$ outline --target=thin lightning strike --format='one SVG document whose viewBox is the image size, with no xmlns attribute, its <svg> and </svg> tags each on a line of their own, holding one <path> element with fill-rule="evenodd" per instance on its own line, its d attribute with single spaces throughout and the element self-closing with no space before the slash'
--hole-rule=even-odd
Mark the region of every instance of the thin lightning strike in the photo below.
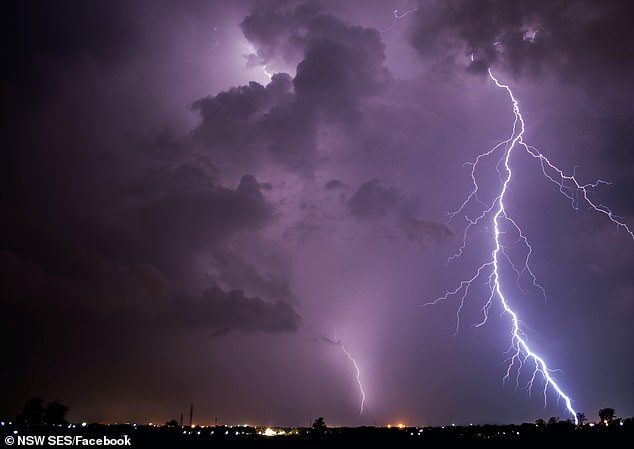
<svg viewBox="0 0 634 449">
<path fill-rule="evenodd" d="M 356 361 L 346 349 L 342 342 L 338 342 L 339 345 L 344 353 L 347 357 L 352 363 L 356 371 L 356 379 L 361 395 L 361 399 L 359 417 L 363 414 L 364 409 L 364 405 L 366 398 L 365 392 L 361 380 L 361 375 L 359 367 Z"/>
<path fill-rule="evenodd" d="M 354 367 L 356 374 L 356 381 L 358 385 L 361 397 L 359 417 L 363 414 L 364 410 L 364 406 L 366 399 L 365 389 L 364 388 L 361 379 L 361 374 L 360 369 L 356 361 L 352 356 L 347 350 L 341 340 L 337 338 L 335 329 L 335 335 L 334 339 L 324 336 L 314 339 L 323 342 L 340 347 L 342 351 Z"/>
<path fill-rule="evenodd" d="M 625 223 L 606 206 L 593 202 L 588 195 L 592 188 L 610 183 L 602 180 L 586 184 L 580 183 L 574 174 L 567 175 L 534 147 L 525 143 L 523 139 L 525 128 L 524 121 L 519 108 L 519 103 L 508 85 L 500 83 L 489 70 L 489 76 L 496 86 L 506 92 L 513 106 L 514 121 L 511 136 L 480 155 L 472 162 L 465 164 L 471 167 L 472 190 L 458 209 L 449 214 L 449 221 L 460 214 L 464 214 L 467 224 L 464 230 L 462 242 L 457 252 L 449 258 L 448 263 L 462 255 L 467 243 L 469 231 L 488 217 L 492 218 L 494 245 L 490 259 L 482 264 L 472 277 L 464 280 L 453 290 L 447 291 L 444 295 L 425 305 L 433 305 L 457 295 L 461 298 L 456 314 L 457 322 L 454 335 L 458 332 L 460 324 L 460 315 L 472 284 L 479 279 L 486 279 L 485 285 L 489 288 L 488 299 L 481 309 L 483 318 L 475 327 L 480 327 L 487 322 L 489 311 L 495 299 L 498 298 L 504 312 L 511 317 L 512 327 L 511 342 L 508 353 L 512 354 L 508 360 L 509 364 L 502 382 L 507 382 L 514 375 L 518 388 L 521 369 L 527 364 L 533 365 L 533 372 L 526 386 L 527 390 L 531 392 L 534 383 L 540 375 L 544 383 L 543 393 L 545 404 L 548 386 L 555 391 L 558 399 L 563 399 L 567 410 L 578 424 L 577 416 L 569 396 L 565 394 L 552 375 L 555 370 L 550 369 L 543 358 L 530 349 L 524 330 L 526 326 L 511 307 L 504 293 L 500 276 L 500 266 L 506 261 L 516 274 L 518 287 L 520 277 L 527 273 L 533 286 L 540 290 L 545 299 L 545 291 L 538 283 L 530 267 L 532 248 L 528 240 L 515 220 L 508 215 L 505 202 L 513 173 L 511 166 L 511 157 L 515 149 L 523 149 L 531 156 L 539 161 L 543 175 L 558 187 L 559 191 L 570 200 L 572 206 L 576 211 L 581 203 L 606 216 L 620 230 L 626 232 L 634 240 L 634 233 Z M 490 157 L 494 157 L 500 153 L 496 168 L 501 184 L 501 189 L 491 204 L 480 198 L 476 171 L 481 161 Z M 521 261 L 521 269 L 513 261 L 507 252 L 502 241 L 506 234 L 517 235 L 516 243 L 521 243 L 525 249 L 525 254 Z M 481 212 L 475 218 L 470 218 L 466 211 L 467 207 L 475 203 L 481 208 Z"/>
</svg>

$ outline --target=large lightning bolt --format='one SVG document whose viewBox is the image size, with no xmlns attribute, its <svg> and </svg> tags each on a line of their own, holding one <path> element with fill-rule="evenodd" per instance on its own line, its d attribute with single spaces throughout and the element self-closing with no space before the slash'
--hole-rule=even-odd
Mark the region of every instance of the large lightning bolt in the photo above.
<svg viewBox="0 0 634 449">
<path fill-rule="evenodd" d="M 532 285 L 540 290 L 545 299 L 545 291 L 538 283 L 530 267 L 532 248 L 517 222 L 508 214 L 505 202 L 513 174 L 511 160 L 514 151 L 522 149 L 539 162 L 543 175 L 558 187 L 559 191 L 569 199 L 573 208 L 578 209 L 580 204 L 584 204 L 591 209 L 603 214 L 620 229 L 634 239 L 634 232 L 606 206 L 593 202 L 588 193 L 595 187 L 609 183 L 602 180 L 587 184 L 580 183 L 573 172 L 570 176 L 551 163 L 549 159 L 534 147 L 525 143 L 523 139 L 525 127 L 518 101 L 509 86 L 499 82 L 489 69 L 489 76 L 496 86 L 507 93 L 513 108 L 514 119 L 511 136 L 480 155 L 467 165 L 471 167 L 472 190 L 458 209 L 450 213 L 450 221 L 459 214 L 464 214 L 467 223 L 464 230 L 462 243 L 455 255 L 449 258 L 448 263 L 461 255 L 466 247 L 469 230 L 489 218 L 492 223 L 494 244 L 489 260 L 480 265 L 471 277 L 462 281 L 454 290 L 447 291 L 445 295 L 425 305 L 432 305 L 458 295 L 460 300 L 456 315 L 457 320 L 454 335 L 458 332 L 461 312 L 472 285 L 477 279 L 485 279 L 489 290 L 488 298 L 482 308 L 482 320 L 475 327 L 485 325 L 494 300 L 498 300 L 504 312 L 511 317 L 512 328 L 507 371 L 502 381 L 506 382 L 514 375 L 518 387 L 521 369 L 526 365 L 532 366 L 532 373 L 526 387 L 530 393 L 537 378 L 543 379 L 543 393 L 545 402 L 549 387 L 564 401 L 566 409 L 578 424 L 577 415 L 572 405 L 571 399 L 562 389 L 553 376 L 553 372 L 544 359 L 530 348 L 524 330 L 525 326 L 511 306 L 502 284 L 500 270 L 502 264 L 507 263 L 516 273 L 518 287 L 520 276 L 528 275 Z M 498 156 L 496 169 L 502 186 L 492 202 L 488 203 L 479 196 L 477 170 L 481 161 Z M 520 265 L 512 259 L 502 241 L 506 234 L 516 236 L 515 242 L 524 245 L 525 253 Z M 475 203 L 480 211 L 476 218 L 469 217 L 466 209 Z"/>
<path fill-rule="evenodd" d="M 356 380 L 360 391 L 361 397 L 359 417 L 363 414 L 364 408 L 364 404 L 366 399 L 366 395 L 361 380 L 361 373 L 358 365 L 356 361 L 352 356 L 346 349 L 343 343 L 339 342 L 339 345 L 344 353 L 353 365 L 356 371 Z"/>
</svg>

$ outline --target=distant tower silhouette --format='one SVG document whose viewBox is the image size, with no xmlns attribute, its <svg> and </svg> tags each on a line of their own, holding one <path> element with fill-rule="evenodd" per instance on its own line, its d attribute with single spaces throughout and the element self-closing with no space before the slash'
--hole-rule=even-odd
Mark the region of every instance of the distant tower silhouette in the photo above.
<svg viewBox="0 0 634 449">
<path fill-rule="evenodd" d="M 193 410 L 194 406 L 193 405 L 193 401 L 190 406 L 189 426 L 192 427 L 193 419 Z"/>
</svg>

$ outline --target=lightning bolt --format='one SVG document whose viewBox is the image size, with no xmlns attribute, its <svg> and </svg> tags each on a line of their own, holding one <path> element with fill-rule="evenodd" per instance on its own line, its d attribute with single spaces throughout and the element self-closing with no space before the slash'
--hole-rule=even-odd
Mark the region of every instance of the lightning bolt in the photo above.
<svg viewBox="0 0 634 449">
<path fill-rule="evenodd" d="M 366 398 L 366 396 L 361 379 L 361 373 L 358 364 L 352 356 L 346 349 L 342 342 L 338 342 L 339 345 L 344 353 L 353 365 L 356 371 L 356 380 L 360 391 L 361 397 L 360 409 L 359 416 L 363 414 L 364 409 L 364 405 Z"/>
<path fill-rule="evenodd" d="M 586 184 L 580 183 L 573 172 L 571 176 L 551 163 L 549 159 L 534 147 L 524 142 L 525 125 L 517 100 L 509 86 L 501 83 L 489 70 L 488 75 L 498 88 L 506 92 L 513 107 L 514 121 L 510 137 L 477 156 L 474 161 L 464 164 L 471 167 L 470 173 L 473 188 L 458 209 L 449 214 L 449 221 L 463 213 L 467 223 L 464 230 L 462 242 L 457 252 L 449 258 L 448 263 L 462 255 L 467 243 L 469 231 L 484 220 L 490 218 L 492 223 L 494 246 L 489 260 L 480 265 L 472 276 L 462 281 L 455 289 L 448 291 L 444 295 L 425 305 L 432 305 L 455 296 L 460 297 L 454 337 L 460 328 L 460 315 L 473 283 L 479 279 L 485 279 L 489 292 L 487 300 L 481 309 L 483 319 L 474 326 L 478 328 L 487 322 L 489 310 L 497 298 L 503 310 L 511 319 L 512 328 L 507 371 L 503 379 L 504 384 L 514 375 L 518 388 L 521 370 L 525 365 L 532 366 L 532 373 L 526 387 L 530 394 L 538 377 L 542 379 L 544 386 L 542 390 L 545 406 L 549 387 L 555 392 L 558 400 L 562 399 L 567 410 L 578 424 L 577 414 L 572 405 L 572 400 L 562 389 L 553 376 L 554 371 L 547 364 L 544 358 L 531 350 L 524 330 L 526 326 L 512 308 L 501 281 L 500 266 L 506 262 L 516 273 L 518 287 L 520 277 L 526 274 L 530 279 L 533 286 L 539 289 L 545 298 L 545 291 L 539 284 L 529 265 L 533 249 L 516 221 L 508 214 L 505 202 L 513 174 L 511 158 L 515 151 L 523 150 L 538 161 L 545 178 L 556 185 L 561 193 L 568 199 L 575 210 L 582 204 L 607 217 L 616 227 L 634 239 L 634 233 L 624 222 L 607 207 L 591 200 L 589 193 L 593 188 L 610 183 L 602 180 Z M 498 156 L 496 168 L 501 184 L 500 192 L 490 204 L 479 197 L 480 189 L 476 172 L 481 161 Z M 502 240 L 506 234 L 517 235 L 516 243 L 521 243 L 526 250 L 519 267 L 508 254 Z M 474 218 L 469 217 L 466 209 L 475 203 L 481 212 Z"/>
<path fill-rule="evenodd" d="M 412 13 L 416 12 L 419 8 L 414 8 L 412 9 L 407 11 L 403 13 L 399 13 L 399 9 L 394 9 L 393 12 L 393 22 L 390 27 L 386 28 L 387 29 L 382 30 L 382 32 L 386 32 L 391 30 L 394 29 L 398 20 L 403 18 L 409 14 Z"/>
<path fill-rule="evenodd" d="M 335 333 L 334 339 L 329 337 L 325 336 L 314 338 L 314 340 L 326 343 L 340 347 L 342 351 L 348 359 L 352 364 L 355 370 L 356 374 L 356 381 L 359 388 L 360 393 L 361 397 L 359 417 L 363 414 L 364 410 L 364 406 L 366 399 L 365 389 L 361 380 L 361 372 L 359 367 L 356 361 L 352 355 L 348 351 L 341 340 L 337 338 L 337 333 L 335 329 L 334 335 Z"/>
</svg>

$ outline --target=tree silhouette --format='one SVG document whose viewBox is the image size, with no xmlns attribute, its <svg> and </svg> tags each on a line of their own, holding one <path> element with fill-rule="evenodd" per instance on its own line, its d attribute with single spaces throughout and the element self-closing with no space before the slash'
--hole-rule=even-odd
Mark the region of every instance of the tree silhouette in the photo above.
<svg viewBox="0 0 634 449">
<path fill-rule="evenodd" d="M 312 427 L 313 431 L 323 433 L 327 428 L 325 421 L 323 417 L 319 417 L 313 422 Z"/>
<path fill-rule="evenodd" d="M 64 425 L 68 423 L 65 418 L 68 411 L 69 407 L 65 405 L 59 400 L 54 400 L 56 401 L 49 402 L 44 413 L 44 422 L 48 425 Z"/>
<path fill-rule="evenodd" d="M 587 420 L 587 419 L 586 415 L 582 412 L 578 412 L 576 416 L 577 417 L 578 425 L 582 427 Z"/>
<path fill-rule="evenodd" d="M 43 399 L 39 397 L 34 397 L 27 400 L 20 415 L 18 417 L 16 421 L 24 425 L 41 425 L 43 421 L 44 414 Z"/>
<path fill-rule="evenodd" d="M 559 421 L 559 417 L 553 417 L 555 416 L 548 418 L 548 425 L 551 426 L 556 425 Z"/>
<path fill-rule="evenodd" d="M 613 424 L 616 420 L 615 410 L 612 408 L 601 408 L 598 413 L 600 419 L 605 425 Z"/>
<path fill-rule="evenodd" d="M 538 427 L 544 427 L 546 424 L 545 420 L 541 418 L 540 418 L 535 421 L 535 425 Z"/>
</svg>

